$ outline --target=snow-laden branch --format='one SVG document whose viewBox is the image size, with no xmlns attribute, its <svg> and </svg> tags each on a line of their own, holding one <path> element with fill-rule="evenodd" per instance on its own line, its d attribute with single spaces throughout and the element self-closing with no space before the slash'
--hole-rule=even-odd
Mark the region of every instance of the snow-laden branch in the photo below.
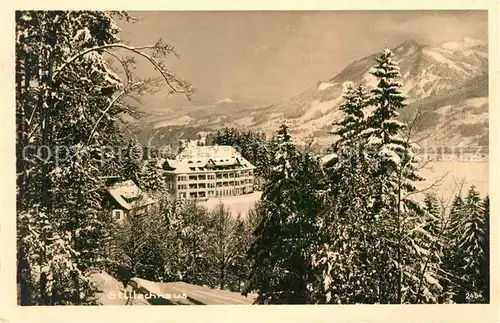
<svg viewBox="0 0 500 323">
<path fill-rule="evenodd" d="M 117 48 L 128 50 L 145 58 L 157 69 L 164 79 L 167 84 L 174 93 L 185 93 L 188 97 L 192 90 L 188 84 L 182 84 L 183 82 L 177 79 L 174 74 L 169 72 L 152 56 L 140 51 L 145 49 L 156 50 L 163 52 L 170 52 L 177 55 L 172 47 L 160 48 L 159 43 L 155 45 L 148 45 L 136 47 L 127 45 L 120 43 L 109 44 L 91 47 L 74 55 L 64 62 L 61 67 L 56 70 L 53 75 L 54 80 L 60 75 L 62 71 L 79 58 L 89 53 L 102 50 Z M 187 88 L 183 89 L 176 88 L 172 83 L 173 80 L 183 86 L 183 85 Z"/>
<path fill-rule="evenodd" d="M 419 303 L 422 295 L 420 292 L 421 291 L 427 268 L 431 260 L 431 257 L 434 256 L 435 250 L 436 245 L 441 238 L 442 238 L 445 233 L 445 231 L 448 227 L 448 223 L 450 222 L 450 218 L 446 216 L 446 211 L 449 206 L 450 201 L 447 202 L 445 207 L 445 203 L 444 199 L 440 199 L 441 207 L 441 213 L 440 224 L 441 224 L 437 239 L 433 240 L 429 248 L 430 252 L 425 261 L 422 272 L 419 276 L 419 283 L 417 291 L 417 299 L 416 303 Z"/>
<path fill-rule="evenodd" d="M 87 141 L 87 144 L 90 144 L 90 142 L 97 128 L 97 127 L 103 118 L 107 113 L 113 106 L 118 100 L 126 94 L 128 89 L 125 89 L 110 102 L 106 108 L 101 114 L 101 115 L 94 125 L 94 126 L 91 132 Z"/>
</svg>

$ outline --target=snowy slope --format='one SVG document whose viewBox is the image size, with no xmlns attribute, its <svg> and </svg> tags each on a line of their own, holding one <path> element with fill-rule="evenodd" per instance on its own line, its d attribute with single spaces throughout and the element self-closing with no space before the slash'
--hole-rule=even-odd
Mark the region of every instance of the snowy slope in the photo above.
<svg viewBox="0 0 500 323">
<path fill-rule="evenodd" d="M 392 49 L 400 66 L 404 84 L 403 93 L 407 96 L 409 107 L 402 113 L 408 117 L 417 109 L 426 110 L 426 119 L 421 128 L 421 136 L 431 135 L 428 139 L 429 144 L 483 146 L 488 144 L 488 48 L 487 43 L 469 38 L 433 46 L 428 46 L 411 39 Z M 275 132 L 282 120 L 288 119 L 296 139 L 305 141 L 311 134 L 319 144 L 328 145 L 334 139 L 327 133 L 332 123 L 342 117 L 338 110 L 344 87 L 350 83 L 360 83 L 369 88 L 376 87 L 376 79 L 369 73 L 379 53 L 374 54 L 353 62 L 332 78 L 316 82 L 303 92 L 285 101 L 268 106 L 229 100 L 222 100 L 212 105 L 186 107 L 175 113 L 169 111 L 166 117 L 157 116 L 151 124 L 142 126 L 164 133 L 167 138 L 172 128 L 181 127 L 189 132 L 216 130 L 226 126 L 264 131 L 270 135 Z"/>
<path fill-rule="evenodd" d="M 488 62 L 487 58 L 488 48 L 486 43 L 468 38 L 464 38 L 460 41 L 447 43 L 436 46 L 427 46 L 410 39 L 392 49 L 400 66 L 404 84 L 402 91 L 407 97 L 409 106 L 405 112 L 407 117 L 419 109 L 427 110 L 428 119 L 439 117 L 433 122 L 428 122 L 422 126 L 422 136 L 432 133 L 428 140 L 429 144 L 456 145 L 487 145 L 488 129 L 488 89 L 487 74 Z M 270 133 L 274 131 L 280 119 L 288 118 L 296 135 L 303 138 L 314 134 L 318 142 L 329 142 L 328 131 L 332 122 L 339 119 L 338 107 L 341 101 L 342 90 L 345 85 L 352 82 L 362 84 L 368 88 L 376 87 L 376 79 L 369 73 L 378 54 L 376 53 L 352 63 L 331 79 L 319 82 L 301 94 L 285 102 L 271 106 L 269 115 L 275 116 L 253 125 Z M 433 111 L 446 106 L 450 109 L 448 114 Z"/>
<path fill-rule="evenodd" d="M 123 284 L 107 273 L 97 273 L 92 276 L 92 280 L 96 283 L 99 291 L 97 295 L 99 305 L 229 305 L 252 305 L 257 295 L 248 293 L 247 297 L 243 296 L 238 292 L 234 292 L 189 284 L 182 282 L 172 282 L 166 283 L 154 282 L 135 277 L 131 279 L 127 287 L 123 288 Z"/>
</svg>

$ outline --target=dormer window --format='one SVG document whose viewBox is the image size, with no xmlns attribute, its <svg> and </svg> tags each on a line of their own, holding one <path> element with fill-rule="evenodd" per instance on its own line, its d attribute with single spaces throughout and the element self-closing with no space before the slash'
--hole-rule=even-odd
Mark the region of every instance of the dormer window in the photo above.
<svg viewBox="0 0 500 323">
<path fill-rule="evenodd" d="M 128 203 L 130 204 L 131 203 L 139 199 L 139 196 L 133 197 L 126 197 L 122 195 L 121 197 Z"/>
</svg>

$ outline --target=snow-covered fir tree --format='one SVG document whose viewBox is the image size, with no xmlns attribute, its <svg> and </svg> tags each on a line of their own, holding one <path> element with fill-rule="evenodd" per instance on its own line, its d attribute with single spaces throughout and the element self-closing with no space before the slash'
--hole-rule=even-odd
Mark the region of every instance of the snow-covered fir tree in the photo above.
<svg viewBox="0 0 500 323">
<path fill-rule="evenodd" d="M 144 161 L 138 181 L 141 188 L 147 191 L 151 195 L 159 198 L 163 195 L 168 194 L 167 190 L 166 183 L 163 172 L 158 166 L 158 159 L 152 156 L 145 161 Z"/>
<path fill-rule="evenodd" d="M 375 170 L 372 174 L 376 192 L 373 200 L 372 215 L 379 220 L 379 235 L 386 238 L 377 242 L 381 251 L 377 268 L 385 279 L 380 281 L 380 296 L 382 302 L 403 302 L 403 290 L 405 282 L 405 273 L 405 268 L 412 264 L 404 264 L 406 248 L 403 244 L 408 242 L 403 239 L 406 230 L 411 230 L 411 227 L 405 227 L 412 222 L 404 220 L 417 210 L 417 204 L 409 198 L 407 193 L 415 191 L 414 182 L 421 180 L 416 171 L 416 163 L 410 142 L 411 138 L 403 135 L 407 125 L 395 119 L 399 116 L 398 110 L 405 106 L 405 99 L 401 92 L 401 88 L 399 68 L 393 60 L 393 53 L 386 48 L 376 60 L 376 64 L 371 73 L 378 79 L 378 84 L 371 92 L 371 102 L 375 108 L 372 114 L 367 118 L 368 128 L 362 133 L 368 139 L 368 149 L 376 165 Z"/>
<path fill-rule="evenodd" d="M 258 290 L 262 302 L 281 302 L 306 303 L 309 297 L 308 287 L 311 271 L 310 256 L 318 239 L 316 218 L 321 204 L 318 194 L 318 185 L 321 181 L 322 175 L 318 160 L 308 152 L 299 152 L 292 141 L 287 123 L 283 123 L 277 132 L 276 139 L 277 147 L 266 182 L 258 211 L 260 220 L 254 233 L 255 238 L 249 250 L 249 257 L 251 264 L 250 280 L 245 290 Z"/>
<path fill-rule="evenodd" d="M 331 133 L 340 137 L 333 145 L 334 151 L 338 151 L 341 146 L 347 148 L 356 144 L 356 140 L 365 127 L 365 118 L 363 109 L 370 105 L 370 98 L 364 87 L 360 84 L 357 88 L 353 88 L 349 83 L 343 96 L 343 102 L 339 108 L 345 115 L 341 121 L 334 123 L 335 129 Z"/>
<path fill-rule="evenodd" d="M 113 19 L 119 18 L 130 19 L 127 13 L 95 11 L 17 11 L 16 16 L 16 110 L 18 128 L 16 132 L 18 204 L 19 229 L 18 260 L 18 279 L 21 289 L 21 304 L 83 304 L 92 302 L 93 293 L 87 277 L 92 270 L 103 268 L 109 234 L 106 223 L 110 214 L 101 208 L 100 197 L 106 185 L 104 178 L 117 175 L 120 170 L 119 152 L 107 148 L 122 146 L 123 140 L 118 127 L 122 114 L 135 115 L 135 109 L 123 98 L 146 89 L 150 83 L 128 78 L 133 74 L 127 73 L 127 83 L 114 71 L 103 55 L 118 49 L 137 54 L 159 64 L 159 72 L 169 83 L 173 92 L 183 92 L 187 94 L 191 91 L 189 84 L 176 78 L 161 65 L 161 58 L 173 52 L 173 48 L 161 42 L 139 49 L 122 43 L 118 35 L 120 31 Z M 21 158 L 26 145 L 49 148 L 32 158 Z M 26 239 L 31 235 L 28 223 L 40 223 L 38 239 Z M 130 69 L 130 61 L 122 58 L 114 52 L 114 58 L 126 71 Z M 65 148 L 54 158 L 55 146 Z M 155 51 L 154 56 L 147 51 Z"/>
<path fill-rule="evenodd" d="M 490 239 L 490 201 L 489 196 L 486 196 L 483 202 L 484 222 L 484 238 L 482 248 L 483 249 L 484 257 L 481 261 L 480 270 L 480 280 L 479 285 L 482 286 L 482 297 L 481 301 L 484 303 L 490 303 Z"/>
<path fill-rule="evenodd" d="M 133 180 L 137 184 L 139 184 L 141 175 L 143 169 L 145 157 L 144 154 L 143 147 L 134 135 L 127 143 L 126 149 L 122 150 L 122 164 L 121 166 L 122 168 L 119 174 L 122 180 Z"/>
<path fill-rule="evenodd" d="M 249 225 L 244 216 L 238 214 L 235 220 L 235 239 L 234 237 L 236 251 L 232 262 L 230 265 L 230 271 L 233 277 L 233 285 L 232 290 L 240 292 L 243 290 L 244 284 L 248 277 L 247 276 L 249 272 L 249 262 L 246 256 L 247 252 L 249 249 L 252 237 L 254 227 Z"/>
<path fill-rule="evenodd" d="M 438 235 L 441 230 L 441 223 L 442 211 L 435 193 L 426 193 L 425 196 L 423 203 L 424 203 L 423 210 L 425 214 L 426 219 L 426 223 L 425 229 L 433 235 Z"/>
<path fill-rule="evenodd" d="M 484 211 L 479 194 L 473 186 L 469 189 L 462 208 L 460 226 L 456 228 L 454 233 L 455 237 L 455 247 L 461 251 L 462 259 L 460 269 L 462 280 L 462 286 L 466 291 L 472 295 L 476 292 L 482 294 L 484 286 L 480 286 L 481 278 L 481 263 L 485 260 L 486 256 L 484 248 L 485 234 L 485 224 Z M 465 295 L 468 302 L 474 302 L 475 300 L 473 296 Z"/>
<path fill-rule="evenodd" d="M 356 159 L 335 157 L 326 169 L 329 176 L 329 197 L 325 206 L 324 222 L 328 224 L 325 245 L 315 254 L 313 262 L 319 271 L 316 287 L 319 302 L 342 303 L 362 302 L 367 303 L 434 302 L 441 289 L 437 277 L 439 256 L 435 244 L 436 236 L 426 231 L 428 223 L 423 217 L 421 208 L 410 198 L 415 189 L 414 182 L 422 179 L 417 174 L 415 161 L 405 124 L 397 120 L 398 110 L 405 106 L 405 99 L 401 92 L 399 69 L 392 59 L 393 55 L 388 49 L 383 51 L 371 73 L 378 79 L 378 83 L 368 96 L 360 89 L 358 96 L 352 88 L 347 91 L 343 108 L 350 111 L 337 127 L 340 137 L 335 147 L 338 151 L 347 142 L 346 150 L 360 144 L 362 153 Z M 369 105 L 373 106 L 373 112 L 365 120 L 355 107 L 361 108 Z M 422 268 L 421 263 L 427 264 Z"/>
<path fill-rule="evenodd" d="M 325 199 L 321 216 L 322 225 L 321 230 L 325 239 L 324 243 L 314 254 L 312 261 L 317 278 L 311 285 L 315 292 L 315 301 L 321 303 L 336 303 L 375 302 L 375 291 L 376 287 L 372 285 L 371 272 L 363 263 L 377 253 L 373 248 L 369 235 L 372 230 L 373 220 L 370 216 L 369 203 L 371 196 L 370 189 L 372 185 L 368 160 L 364 156 L 366 141 L 361 135 L 366 126 L 364 118 L 363 109 L 369 105 L 369 98 L 364 88 L 359 86 L 356 90 L 349 86 L 346 90 L 341 108 L 344 112 L 344 118 L 334 124 L 336 128 L 335 134 L 339 136 L 338 140 L 332 146 L 335 156 L 325 167 L 327 178 Z"/>
</svg>

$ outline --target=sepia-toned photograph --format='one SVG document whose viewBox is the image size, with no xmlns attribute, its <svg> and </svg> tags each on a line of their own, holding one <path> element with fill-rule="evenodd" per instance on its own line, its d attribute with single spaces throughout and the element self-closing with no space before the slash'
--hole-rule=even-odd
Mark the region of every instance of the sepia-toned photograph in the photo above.
<svg viewBox="0 0 500 323">
<path fill-rule="evenodd" d="M 23 306 L 92 305 L 440 304 L 490 304 L 489 80 L 488 10 L 216 11 L 15 11 L 15 62 L 16 234 L 17 304 Z"/>
</svg>

